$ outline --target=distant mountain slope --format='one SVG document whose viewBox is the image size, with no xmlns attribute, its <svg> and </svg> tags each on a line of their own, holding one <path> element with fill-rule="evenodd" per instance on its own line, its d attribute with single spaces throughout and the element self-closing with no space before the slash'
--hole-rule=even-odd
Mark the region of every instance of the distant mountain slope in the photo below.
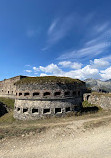
<svg viewBox="0 0 111 158">
<path fill-rule="evenodd" d="M 100 89 L 100 91 L 103 90 L 104 91 L 111 92 L 111 78 L 110 80 L 104 81 L 93 79 L 86 79 L 85 82 L 86 82 L 86 86 L 90 88 L 95 91 L 99 91 Z"/>
</svg>

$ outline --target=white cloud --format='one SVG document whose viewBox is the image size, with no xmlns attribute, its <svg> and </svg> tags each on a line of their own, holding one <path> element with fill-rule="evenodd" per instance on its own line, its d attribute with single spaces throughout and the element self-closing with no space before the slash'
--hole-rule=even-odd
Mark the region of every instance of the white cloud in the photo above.
<svg viewBox="0 0 111 158">
<path fill-rule="evenodd" d="M 69 15 L 69 16 L 62 18 L 57 18 L 53 21 L 48 29 L 47 33 L 48 35 L 46 43 L 46 46 L 41 49 L 43 51 L 47 50 L 49 48 L 53 45 L 58 42 L 65 37 L 72 28 L 73 28 L 74 24 L 74 19 L 73 15 Z"/>
<path fill-rule="evenodd" d="M 82 63 L 78 63 L 69 61 L 62 61 L 57 64 L 54 64 L 52 63 L 46 66 L 33 67 L 33 70 L 34 74 L 37 74 L 41 76 L 63 76 L 67 77 L 76 78 L 83 80 L 84 80 L 88 78 L 100 79 L 105 80 L 111 79 L 111 65 L 109 61 L 108 60 L 111 56 L 106 56 L 105 58 L 95 59 L 92 61 L 90 61 L 90 64 L 85 66 L 81 68 Z M 32 70 L 24 70 L 27 72 L 32 72 Z M 66 71 L 68 70 L 64 68 L 70 68 L 70 71 Z"/>
<path fill-rule="evenodd" d="M 99 72 L 98 69 L 94 68 L 93 68 L 89 65 L 88 65 L 83 68 L 75 70 L 71 70 L 67 72 L 62 70 L 63 69 L 60 69 L 57 65 L 52 63 L 52 64 L 49 65 L 45 67 L 41 66 L 39 66 L 39 71 L 41 72 L 41 71 L 45 73 L 41 73 L 40 72 L 40 76 L 54 75 L 57 76 L 64 76 L 69 77 L 82 79 L 83 80 L 87 78 L 100 78 Z"/>
<path fill-rule="evenodd" d="M 39 70 L 43 71 L 42 72 L 56 74 L 61 74 L 62 72 L 62 71 L 57 65 L 52 63 L 52 64 L 49 65 L 45 67 L 41 66 L 40 65 Z"/>
<path fill-rule="evenodd" d="M 109 67 L 105 70 L 102 70 L 100 71 L 102 79 L 105 80 L 111 79 L 111 66 Z"/>
<path fill-rule="evenodd" d="M 111 55 L 107 55 L 109 56 L 106 56 L 102 58 L 101 59 L 105 60 L 111 63 Z"/>
<path fill-rule="evenodd" d="M 60 19 L 58 23 L 58 25 L 56 25 L 56 27 L 50 35 L 48 41 L 48 43 L 53 44 L 57 42 L 66 36 L 72 27 L 73 26 L 73 22 L 74 20 L 72 15 L 69 16 L 64 18 L 65 19 Z"/>
<path fill-rule="evenodd" d="M 85 66 L 84 68 L 76 70 L 72 70 L 68 72 L 64 72 L 64 76 L 70 77 L 73 78 L 77 78 L 83 80 L 87 78 L 100 78 L 99 72 L 98 69 L 91 68 L 90 65 Z"/>
<path fill-rule="evenodd" d="M 39 68 L 35 67 L 33 67 L 34 72 L 35 71 L 39 71 Z"/>
<path fill-rule="evenodd" d="M 57 19 L 53 21 L 48 30 L 48 34 L 50 35 L 54 30 L 57 24 L 58 20 L 59 19 Z"/>
<path fill-rule="evenodd" d="M 26 72 L 31 73 L 33 71 L 31 70 L 25 70 Z"/>
<path fill-rule="evenodd" d="M 75 62 L 67 61 L 62 61 L 61 63 L 60 61 L 58 65 L 62 65 L 61 66 L 66 68 L 66 67 L 74 69 L 80 69 L 82 65 L 83 64 Z"/>
<path fill-rule="evenodd" d="M 78 49 L 75 48 L 70 51 L 69 50 L 60 55 L 57 59 L 60 60 L 64 60 L 77 59 L 81 59 L 85 58 L 90 59 L 88 58 L 94 57 L 98 55 L 102 54 L 107 51 L 107 49 L 111 47 L 111 30 L 109 26 L 108 27 L 108 23 L 104 23 L 104 24 L 100 26 L 102 27 L 96 26 L 95 31 L 94 33 L 94 28 L 91 28 L 90 30 L 90 34 L 89 32 L 88 37 L 86 37 L 87 35 L 85 36 L 84 41 L 86 42 L 82 43 L 82 47 L 81 47 Z M 88 39 L 87 41 L 85 40 Z M 88 33 L 87 31 L 86 33 Z M 92 33 L 93 31 L 93 35 Z M 101 31 L 101 35 L 100 33 Z"/>
<path fill-rule="evenodd" d="M 105 43 L 104 42 L 100 42 L 100 43 L 90 45 L 90 46 L 85 45 L 83 48 L 76 50 L 71 51 L 63 54 L 57 58 L 58 60 L 73 59 L 81 58 L 85 57 L 89 58 L 89 57 L 98 55 L 104 52 L 106 48 Z"/>
<path fill-rule="evenodd" d="M 59 62 L 58 65 L 60 65 L 64 67 L 69 67 L 71 63 L 70 61 L 61 61 L 63 62 Z"/>
<path fill-rule="evenodd" d="M 44 73 L 41 73 L 40 76 L 50 76 Z"/>
<path fill-rule="evenodd" d="M 109 24 L 108 22 L 105 23 L 100 25 L 96 25 L 94 29 L 94 30 L 98 32 L 102 32 L 102 31 L 106 30 Z"/>
<path fill-rule="evenodd" d="M 90 63 L 93 67 L 100 68 L 104 68 L 110 65 L 111 64 L 107 61 L 101 58 L 102 59 L 94 59 L 94 61 L 90 61 Z"/>
<path fill-rule="evenodd" d="M 30 65 L 25 65 L 26 67 L 30 67 Z"/>
</svg>

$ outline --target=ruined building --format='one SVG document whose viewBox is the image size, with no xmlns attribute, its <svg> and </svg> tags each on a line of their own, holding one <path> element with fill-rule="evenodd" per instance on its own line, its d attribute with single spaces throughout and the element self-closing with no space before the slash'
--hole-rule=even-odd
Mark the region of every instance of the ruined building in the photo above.
<svg viewBox="0 0 111 158">
<path fill-rule="evenodd" d="M 33 119 L 31 120 L 42 118 L 53 116 L 61 116 L 72 111 L 76 111 L 80 109 L 82 104 L 83 99 L 83 95 L 86 90 L 86 87 L 84 82 L 79 80 L 66 77 L 47 76 L 45 77 L 35 77 L 17 76 L 0 82 L 0 96 L 5 97 L 15 98 L 14 117 L 14 118 L 22 120 L 28 120 Z"/>
</svg>

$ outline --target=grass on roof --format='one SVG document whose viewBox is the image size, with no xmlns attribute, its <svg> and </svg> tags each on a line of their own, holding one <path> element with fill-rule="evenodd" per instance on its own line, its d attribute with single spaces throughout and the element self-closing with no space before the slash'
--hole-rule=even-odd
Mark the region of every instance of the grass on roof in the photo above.
<svg viewBox="0 0 111 158">
<path fill-rule="evenodd" d="M 93 92 L 90 94 L 98 96 L 104 96 L 111 97 L 111 93 L 107 93 L 99 92 Z"/>
<path fill-rule="evenodd" d="M 37 83 L 41 84 L 50 83 L 64 83 L 62 84 L 75 83 L 81 84 L 84 82 L 79 80 L 80 79 L 73 79 L 68 77 L 64 77 L 50 76 L 45 76 L 43 77 L 27 77 L 20 80 L 15 83 L 15 85 L 30 84 Z"/>
</svg>

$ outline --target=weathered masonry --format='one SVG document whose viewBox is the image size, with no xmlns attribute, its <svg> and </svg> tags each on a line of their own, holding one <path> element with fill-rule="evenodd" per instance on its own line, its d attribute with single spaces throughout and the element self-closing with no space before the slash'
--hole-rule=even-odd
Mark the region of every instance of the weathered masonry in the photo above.
<svg viewBox="0 0 111 158">
<path fill-rule="evenodd" d="M 111 93 L 99 93 L 95 92 L 97 93 L 90 93 L 84 94 L 84 100 L 90 102 L 88 103 L 94 104 L 99 106 L 105 110 L 111 110 Z"/>
<path fill-rule="evenodd" d="M 66 77 L 47 76 L 45 77 L 34 77 L 19 76 L 6 80 L 0 82 L 0 96 L 8 97 L 12 97 L 15 98 L 14 118 L 22 120 L 32 120 L 53 116 L 61 116 L 72 111 L 76 111 L 80 109 L 82 105 L 83 98 L 83 94 L 86 92 L 86 88 L 85 83 L 79 80 Z"/>
<path fill-rule="evenodd" d="M 14 113 L 14 117 L 18 119 L 24 120 L 35 119 L 43 118 L 53 116 L 60 116 L 72 111 L 79 110 L 81 107 L 83 96 L 84 91 L 86 90 L 85 83 L 79 80 L 71 79 L 72 78 L 62 77 L 49 76 L 47 77 L 36 77 L 30 78 L 32 77 L 25 78 L 15 83 L 16 87 L 16 96 Z"/>
<path fill-rule="evenodd" d="M 0 81 L 0 96 L 3 97 L 1 96 L 6 97 L 15 98 L 16 94 L 16 89 L 15 82 L 16 82 L 22 79 L 23 78 L 27 77 L 25 76 L 17 76 L 9 79 L 5 79 L 2 81 Z"/>
</svg>

